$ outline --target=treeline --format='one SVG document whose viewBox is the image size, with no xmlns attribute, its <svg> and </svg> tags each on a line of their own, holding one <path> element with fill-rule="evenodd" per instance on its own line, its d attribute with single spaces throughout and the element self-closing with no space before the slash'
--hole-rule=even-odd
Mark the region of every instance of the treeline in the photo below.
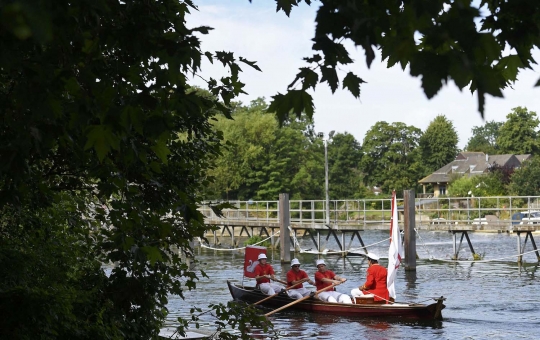
<svg viewBox="0 0 540 340">
<path fill-rule="evenodd" d="M 325 174 L 324 137 L 318 136 L 314 122 L 305 116 L 286 119 L 281 126 L 273 113 L 267 113 L 268 105 L 262 97 L 246 105 L 236 102 L 230 119 L 221 114 L 213 123 L 215 129 L 220 132 L 226 145 L 208 173 L 213 180 L 206 188 L 205 198 L 212 200 L 275 200 L 281 192 L 289 193 L 292 199 L 321 199 L 325 197 Z M 453 160 L 459 152 L 457 132 L 452 122 L 442 115 L 438 115 L 424 131 L 400 122 L 390 123 L 380 121 L 370 128 L 362 142 L 357 141 L 349 132 L 337 133 L 328 141 L 329 193 L 331 199 L 354 199 L 374 196 L 374 188 L 380 188 L 383 194 L 388 194 L 393 190 L 414 189 L 421 193 L 418 181 Z M 538 129 L 539 122 L 535 112 L 530 112 L 525 108 L 517 107 L 508 115 L 506 122 L 488 122 L 483 126 L 472 128 L 472 135 L 464 151 L 480 151 L 490 154 L 530 154 L 537 155 L 539 150 Z M 480 187 L 488 188 L 483 182 L 490 181 L 494 182 L 484 193 L 493 195 L 524 194 L 521 185 L 510 185 L 513 171 L 493 168 L 489 179 L 469 178 L 453 178 L 448 190 L 451 195 L 466 195 L 473 187 L 480 195 Z"/>
</svg>

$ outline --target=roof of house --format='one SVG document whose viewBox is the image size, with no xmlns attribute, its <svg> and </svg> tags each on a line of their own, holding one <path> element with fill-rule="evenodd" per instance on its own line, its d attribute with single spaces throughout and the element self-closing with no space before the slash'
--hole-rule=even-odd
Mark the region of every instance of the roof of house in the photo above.
<svg viewBox="0 0 540 340">
<path fill-rule="evenodd" d="M 523 154 L 519 155 L 515 155 L 518 160 L 522 163 L 527 160 L 528 160 L 533 156 L 530 154 Z"/>
<path fill-rule="evenodd" d="M 508 166 L 515 168 L 521 166 L 521 161 L 516 156 L 511 154 L 499 155 L 487 155 L 482 152 L 462 152 L 456 156 L 456 159 L 422 179 L 418 182 L 422 184 L 435 183 L 448 183 L 453 174 L 460 176 L 466 175 L 471 176 L 479 175 L 487 172 L 489 168 L 495 164 L 503 167 Z M 527 157 L 521 157 L 524 159 Z"/>
</svg>

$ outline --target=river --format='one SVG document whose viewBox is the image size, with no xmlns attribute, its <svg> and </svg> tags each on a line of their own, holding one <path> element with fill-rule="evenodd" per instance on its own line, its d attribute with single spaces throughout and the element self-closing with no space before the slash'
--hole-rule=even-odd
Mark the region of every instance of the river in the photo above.
<svg viewBox="0 0 540 340">
<path fill-rule="evenodd" d="M 431 303 L 430 297 L 443 296 L 447 298 L 443 312 L 444 320 L 439 322 L 423 322 L 402 320 L 364 319 L 341 317 L 286 310 L 270 317 L 281 339 L 538 339 L 540 326 L 540 303 L 537 295 L 540 291 L 540 281 L 538 277 L 538 264 L 535 252 L 524 255 L 522 265 L 518 265 L 515 255 L 517 251 L 516 234 L 469 233 L 475 252 L 485 255 L 482 261 L 472 261 L 472 256 L 466 243 L 462 248 L 459 261 L 451 261 L 452 251 L 452 234 L 445 232 L 421 232 L 416 239 L 418 257 L 416 271 L 407 272 L 400 267 L 396 280 L 397 301 L 424 302 Z M 189 317 L 189 308 L 196 306 L 206 310 L 209 303 L 226 303 L 232 299 L 226 285 L 226 280 L 242 281 L 243 251 L 218 251 L 196 248 L 196 269 L 203 269 L 210 278 L 201 278 L 195 290 L 185 292 L 185 300 L 175 297 L 170 297 L 168 326 L 175 326 L 177 317 Z M 348 292 L 364 282 L 367 263 L 363 257 L 324 256 L 327 266 L 337 274 L 349 280 L 337 288 L 339 292 Z M 317 255 L 303 253 L 297 254 L 303 269 L 313 278 Z M 366 246 L 388 238 L 388 231 L 369 231 L 362 234 Z M 289 266 L 279 264 L 279 252 L 269 253 L 269 262 L 273 264 L 277 276 L 284 279 Z M 370 252 L 378 253 L 382 257 L 380 264 L 387 266 L 387 241 L 369 248 Z M 212 329 L 213 318 L 206 314 L 200 317 L 202 329 Z M 301 249 L 312 248 L 312 241 L 306 238 L 300 240 Z M 529 240 L 524 252 L 532 251 L 532 246 Z M 338 249 L 331 241 L 327 245 L 327 249 Z M 264 334 L 253 334 L 258 338 L 269 338 Z M 246 278 L 243 284 L 250 285 L 254 282 Z M 533 234 L 538 243 L 539 234 Z"/>
</svg>

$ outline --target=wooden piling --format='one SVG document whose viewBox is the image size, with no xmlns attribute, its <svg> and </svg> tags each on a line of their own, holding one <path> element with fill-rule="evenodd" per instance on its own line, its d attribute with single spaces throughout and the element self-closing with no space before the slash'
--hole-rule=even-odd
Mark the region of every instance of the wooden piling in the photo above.
<svg viewBox="0 0 540 340">
<path fill-rule="evenodd" d="M 290 234 L 289 230 L 290 222 L 289 199 L 289 195 L 286 193 L 280 193 L 279 196 L 279 214 L 280 236 L 280 253 L 281 263 L 290 263 L 291 259 L 290 250 Z"/>
<path fill-rule="evenodd" d="M 415 222 L 415 190 L 404 190 L 404 254 L 405 256 L 404 267 L 406 271 L 416 271 L 416 255 Z"/>
</svg>

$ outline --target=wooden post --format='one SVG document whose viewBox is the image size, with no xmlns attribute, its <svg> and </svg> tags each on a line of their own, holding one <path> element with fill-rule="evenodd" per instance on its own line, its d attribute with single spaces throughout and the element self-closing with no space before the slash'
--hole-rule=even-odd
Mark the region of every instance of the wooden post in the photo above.
<svg viewBox="0 0 540 340">
<path fill-rule="evenodd" d="M 517 261 L 518 263 L 522 263 L 522 254 L 521 256 L 523 249 L 522 251 L 521 242 L 521 234 L 519 230 L 517 233 L 517 246 L 518 254 Z"/>
<path fill-rule="evenodd" d="M 415 190 L 404 190 L 404 251 L 405 259 L 404 266 L 406 271 L 416 271 L 416 250 L 415 227 Z"/>
<path fill-rule="evenodd" d="M 280 235 L 280 253 L 281 263 L 290 263 L 291 259 L 290 252 L 290 234 L 289 230 L 290 222 L 289 199 L 289 195 L 287 193 L 279 194 L 279 213 Z"/>
</svg>

